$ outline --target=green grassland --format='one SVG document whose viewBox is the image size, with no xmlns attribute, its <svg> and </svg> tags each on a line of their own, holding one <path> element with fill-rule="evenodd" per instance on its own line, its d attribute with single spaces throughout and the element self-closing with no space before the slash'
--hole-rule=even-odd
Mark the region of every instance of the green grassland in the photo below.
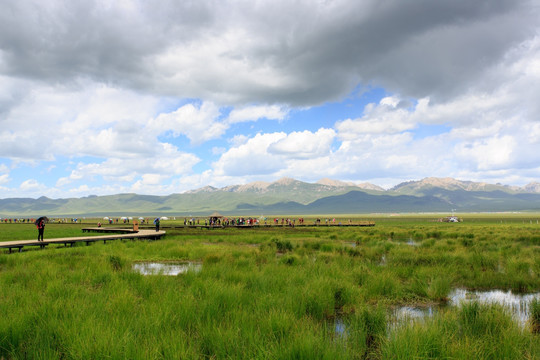
<svg viewBox="0 0 540 360">
<path fill-rule="evenodd" d="M 281 227 L 238 229 L 171 228 L 160 241 L 122 241 L 69 248 L 51 246 L 44 250 L 30 249 L 14 254 L 0 253 L 0 359 L 302 359 L 540 359 L 539 303 L 531 304 L 531 321 L 523 328 L 501 306 L 472 303 L 458 307 L 444 307 L 433 317 L 392 328 L 388 326 L 390 310 L 401 305 L 444 304 L 453 288 L 509 290 L 528 293 L 540 291 L 540 227 L 538 214 L 462 214 L 462 223 L 435 223 L 439 215 L 341 216 L 335 222 L 374 220 L 376 227 Z M 146 276 L 133 271 L 132 264 L 141 261 L 194 261 L 202 263 L 202 270 L 171 276 Z M 36 231 L 32 224 L 0 224 L 0 241 L 34 238 Z M 45 237 L 76 236 L 84 226 L 95 225 L 94 219 L 82 224 L 48 224 Z M 176 221 L 162 221 L 164 227 L 183 224 L 183 218 Z M 338 332 L 335 324 L 339 318 L 346 330 Z M 318 217 L 309 217 L 305 223 L 312 223 Z M 321 215 L 322 222 L 332 217 Z"/>
</svg>

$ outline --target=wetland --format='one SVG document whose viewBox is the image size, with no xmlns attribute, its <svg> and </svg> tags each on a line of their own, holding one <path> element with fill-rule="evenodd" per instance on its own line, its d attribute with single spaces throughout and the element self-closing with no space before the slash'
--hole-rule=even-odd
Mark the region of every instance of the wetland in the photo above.
<svg viewBox="0 0 540 360">
<path fill-rule="evenodd" d="M 374 216 L 376 227 L 291 227 L 207 229 L 170 228 L 160 241 L 121 241 L 68 248 L 51 246 L 45 250 L 34 249 L 14 254 L 0 253 L 0 358 L 13 359 L 164 358 L 201 359 L 408 359 L 412 358 L 495 359 L 531 359 L 540 357 L 538 326 L 540 321 L 540 227 L 537 223 L 538 215 L 470 215 L 461 223 L 435 223 L 429 215 Z M 35 229 L 18 224 L 0 224 L 0 241 L 14 240 L 13 236 L 31 234 Z M 48 224 L 47 231 L 72 236 L 80 230 L 77 225 Z"/>
</svg>

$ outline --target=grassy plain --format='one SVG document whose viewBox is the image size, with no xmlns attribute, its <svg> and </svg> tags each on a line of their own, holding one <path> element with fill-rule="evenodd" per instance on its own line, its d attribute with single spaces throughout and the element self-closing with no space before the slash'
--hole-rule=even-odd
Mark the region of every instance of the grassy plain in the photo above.
<svg viewBox="0 0 540 360">
<path fill-rule="evenodd" d="M 427 215 L 369 216 L 361 220 L 376 220 L 376 227 L 286 227 L 243 229 L 171 229 L 162 241 L 123 241 L 70 248 L 56 247 L 13 254 L 0 253 L 0 359 L 87 359 L 91 358 L 170 359 L 409 359 L 413 358 L 494 359 L 540 359 L 540 339 L 532 322 L 523 328 L 501 306 L 472 303 L 459 307 L 441 308 L 437 315 L 422 321 L 406 322 L 394 328 L 388 326 L 390 310 L 401 305 L 419 306 L 445 302 L 453 288 L 511 290 L 517 292 L 540 292 L 540 214 L 461 215 L 463 223 L 439 223 L 432 220 L 443 216 Z M 134 261 L 202 261 L 202 270 L 173 276 L 144 276 L 132 270 Z M 0 241 L 33 238 L 37 230 L 30 224 L 0 224 Z M 45 237 L 77 236 L 86 224 L 48 224 Z M 531 306 L 532 319 L 538 319 L 540 310 L 537 302 Z M 335 218 L 344 224 L 355 216 Z M 163 226 L 176 224 L 164 221 Z"/>
</svg>

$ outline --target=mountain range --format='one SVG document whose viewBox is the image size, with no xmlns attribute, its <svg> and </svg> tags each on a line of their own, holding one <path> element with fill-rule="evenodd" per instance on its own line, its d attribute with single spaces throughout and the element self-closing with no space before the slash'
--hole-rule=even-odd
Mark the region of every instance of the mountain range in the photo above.
<svg viewBox="0 0 540 360">
<path fill-rule="evenodd" d="M 226 215 L 278 215 L 345 214 L 383 212 L 424 212 L 477 211 L 484 212 L 507 211 L 540 211 L 540 183 L 534 182 L 522 187 L 458 180 L 451 178 L 435 178 L 431 177 L 416 181 L 405 182 L 387 190 L 370 183 L 356 183 L 327 179 L 322 179 L 315 183 L 309 183 L 289 178 L 283 178 L 274 182 L 256 182 L 219 188 L 208 186 L 178 194 L 163 196 L 128 194 L 63 199 L 37 198 L 12 198 L 0 199 L 0 217 L 22 216 L 27 217 L 40 215 L 57 216 L 92 216 L 155 215 L 202 216 L 218 211 Z"/>
</svg>

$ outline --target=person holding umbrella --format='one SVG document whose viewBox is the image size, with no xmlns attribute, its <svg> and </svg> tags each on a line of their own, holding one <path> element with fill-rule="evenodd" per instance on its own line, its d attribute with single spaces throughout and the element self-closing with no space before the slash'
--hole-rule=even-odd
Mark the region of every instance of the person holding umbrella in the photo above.
<svg viewBox="0 0 540 360">
<path fill-rule="evenodd" d="M 44 242 L 43 237 L 44 235 L 45 221 L 49 219 L 48 218 L 44 216 L 40 217 L 35 221 L 35 224 L 38 230 L 38 241 Z"/>
<path fill-rule="evenodd" d="M 160 219 L 158 216 L 154 221 L 156 232 L 160 231 L 159 230 L 160 224 Z"/>
</svg>

